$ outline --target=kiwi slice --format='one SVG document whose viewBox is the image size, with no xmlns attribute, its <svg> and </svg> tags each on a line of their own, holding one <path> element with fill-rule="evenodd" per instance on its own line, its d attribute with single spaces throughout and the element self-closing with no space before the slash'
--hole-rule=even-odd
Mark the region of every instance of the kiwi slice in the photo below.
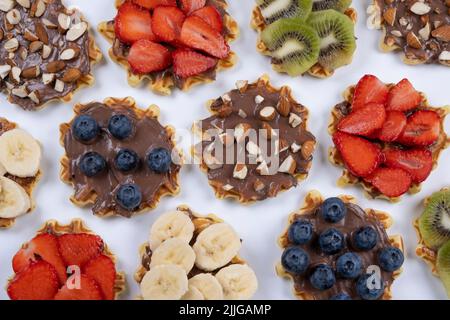
<svg viewBox="0 0 450 320">
<path fill-rule="evenodd" d="M 448 241 L 439 249 L 437 257 L 437 262 L 436 266 L 437 268 L 438 274 L 444 285 L 447 291 L 447 295 L 448 295 L 450 299 L 450 241 Z"/>
<path fill-rule="evenodd" d="M 419 219 L 419 229 L 423 239 L 427 247 L 437 250 L 442 245 L 450 240 L 450 190 L 444 190 L 432 194 L 428 200 L 423 214 Z"/>
<path fill-rule="evenodd" d="M 294 17 L 304 19 L 308 17 L 312 10 L 312 0 L 257 0 L 257 5 L 258 5 L 265 20 L 265 22 L 269 24 L 273 22 L 282 18 L 292 18 Z"/>
<path fill-rule="evenodd" d="M 292 76 L 297 76 L 303 74 L 312 66 L 316 63 L 319 55 L 319 49 L 320 41 L 317 32 L 300 19 L 296 18 L 292 19 L 281 19 L 267 26 L 261 34 L 261 40 L 271 52 L 272 62 L 276 71 L 281 72 L 285 72 Z"/>
<path fill-rule="evenodd" d="M 348 64 L 352 61 L 353 55 L 356 48 L 356 44 L 354 32 L 354 25 L 351 19 L 344 14 L 334 10 L 330 9 L 328 10 L 320 11 L 311 13 L 307 21 L 310 26 L 317 31 L 320 39 L 320 52 L 318 62 L 324 67 L 329 70 L 333 70 L 341 66 Z"/>
<path fill-rule="evenodd" d="M 313 11 L 318 11 L 330 9 L 334 9 L 343 12 L 351 5 L 352 1 L 353 0 L 312 0 L 313 4 Z"/>
</svg>

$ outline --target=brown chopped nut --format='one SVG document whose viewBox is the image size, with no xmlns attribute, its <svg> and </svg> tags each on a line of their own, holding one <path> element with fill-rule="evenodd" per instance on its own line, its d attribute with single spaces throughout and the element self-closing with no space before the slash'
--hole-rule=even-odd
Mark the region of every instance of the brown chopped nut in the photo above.
<svg viewBox="0 0 450 320">
<path fill-rule="evenodd" d="M 42 50 L 43 45 L 44 45 L 42 41 L 34 41 L 30 43 L 29 49 L 31 53 L 34 53 L 40 50 L 41 48 Z"/>
<path fill-rule="evenodd" d="M 238 114 L 240 117 L 245 119 L 247 116 L 247 114 L 241 109 L 239 109 Z"/>
<path fill-rule="evenodd" d="M 12 25 L 15 25 L 19 23 L 21 19 L 21 16 L 19 10 L 15 9 L 14 9 L 10 11 L 9 11 L 6 16 L 7 21 Z"/>
<path fill-rule="evenodd" d="M 262 103 L 264 101 L 264 97 L 263 97 L 259 95 L 258 94 L 255 98 L 255 103 L 258 104 Z"/>
<path fill-rule="evenodd" d="M 260 164 L 256 169 L 257 173 L 263 176 L 271 175 L 268 167 L 266 162 L 264 161 L 260 163 Z"/>
<path fill-rule="evenodd" d="M 9 52 L 14 52 L 18 49 L 19 45 L 19 43 L 17 39 L 16 38 L 12 38 L 10 39 L 4 43 L 4 48 Z"/>
<path fill-rule="evenodd" d="M 48 34 L 43 24 L 39 22 L 35 23 L 35 30 L 36 34 L 40 41 L 41 41 L 45 44 L 47 44 L 49 43 Z"/>
<path fill-rule="evenodd" d="M 384 12 L 383 17 L 388 24 L 392 26 L 393 26 L 396 20 L 396 13 L 397 9 L 394 7 L 390 7 Z"/>
<path fill-rule="evenodd" d="M 45 26 L 50 29 L 56 29 L 58 26 L 49 20 L 45 18 L 43 18 L 42 21 Z"/>
<path fill-rule="evenodd" d="M 65 30 L 69 29 L 71 22 L 71 21 L 70 17 L 63 13 L 60 13 L 58 16 L 58 21 L 59 27 L 64 30 Z"/>
<path fill-rule="evenodd" d="M 66 83 L 71 83 L 76 81 L 81 77 L 81 73 L 79 70 L 79 69 L 74 68 L 70 68 L 64 72 L 63 77 L 62 76 L 61 80 Z"/>
<path fill-rule="evenodd" d="M 286 117 L 288 116 L 291 110 L 290 102 L 289 101 L 290 92 L 290 88 L 286 86 L 283 86 L 280 91 L 280 98 L 277 105 L 277 109 L 281 116 Z"/>
<path fill-rule="evenodd" d="M 12 0 L 3 0 L 1 1 L 0 2 L 0 10 L 6 12 L 7 12 L 13 8 L 14 6 L 14 1 Z"/>
<path fill-rule="evenodd" d="M 28 96 L 35 104 L 39 104 L 40 102 L 40 98 L 39 93 L 38 91 L 35 91 L 31 92 Z"/>
<path fill-rule="evenodd" d="M 14 83 L 19 84 L 21 82 L 20 78 L 22 71 L 19 67 L 15 66 L 14 65 L 11 69 L 11 73 L 10 77 L 13 81 Z"/>
<path fill-rule="evenodd" d="M 279 139 L 278 142 L 278 149 L 276 153 L 275 151 L 275 154 L 279 154 L 289 149 L 289 145 L 286 140 L 282 139 Z"/>
<path fill-rule="evenodd" d="M 33 33 L 27 29 L 26 29 L 24 34 L 24 38 L 29 41 L 36 41 L 40 39 Z"/>
<path fill-rule="evenodd" d="M 47 59 L 50 55 L 52 50 L 50 46 L 47 45 L 43 45 L 42 50 L 42 57 L 43 59 Z"/>
<path fill-rule="evenodd" d="M 247 137 L 248 132 L 251 128 L 251 126 L 249 124 L 245 123 L 240 123 L 242 124 L 238 124 L 234 129 L 234 136 L 236 140 L 238 143 L 242 141 L 242 139 L 245 139 L 246 135 Z"/>
<path fill-rule="evenodd" d="M 40 17 L 43 15 L 46 9 L 46 6 L 43 0 L 37 0 L 32 4 L 30 12 L 31 16 Z"/>
<path fill-rule="evenodd" d="M 55 82 L 55 84 L 54 89 L 58 92 L 62 92 L 64 91 L 65 83 L 58 79 Z"/>
<path fill-rule="evenodd" d="M 66 39 L 69 41 L 75 41 L 83 35 L 86 31 L 88 26 L 86 22 L 81 22 L 79 23 L 71 26 L 66 35 Z"/>
<path fill-rule="evenodd" d="M 265 187 L 265 185 L 260 179 L 256 179 L 253 185 L 255 191 L 258 192 L 262 191 Z"/>
<path fill-rule="evenodd" d="M 295 128 L 301 124 L 303 122 L 300 116 L 294 113 L 290 113 L 289 120 L 289 124 L 294 128 Z"/>
<path fill-rule="evenodd" d="M 224 184 L 226 185 L 222 186 L 222 189 L 226 191 L 230 191 L 234 188 L 233 186 L 229 184 Z"/>
<path fill-rule="evenodd" d="M 3 65 L 0 65 L 0 75 L 1 79 L 7 78 L 6 77 L 9 73 L 11 70 L 11 66 L 7 64 Z"/>
<path fill-rule="evenodd" d="M 70 48 L 63 50 L 60 54 L 60 59 L 63 60 L 70 60 L 76 58 L 76 57 L 79 52 L 79 51 L 77 52 L 73 49 L 71 48 Z"/>
<path fill-rule="evenodd" d="M 315 141 L 309 140 L 311 141 L 307 141 L 302 145 L 301 152 L 301 153 L 304 159 L 309 159 L 313 153 L 315 149 Z"/>
<path fill-rule="evenodd" d="M 38 77 L 40 74 L 40 69 L 38 65 L 35 66 L 26 68 L 22 72 L 22 76 L 27 79 L 32 79 Z"/>
<path fill-rule="evenodd" d="M 19 55 L 19 56 L 22 60 L 26 60 L 26 59 L 28 56 L 28 52 L 26 48 L 22 47 L 20 47 L 18 51 Z"/>
<path fill-rule="evenodd" d="M 260 110 L 259 114 L 261 119 L 265 121 L 270 121 L 274 119 L 276 115 L 276 111 L 274 107 L 270 106 L 267 106 Z"/>
<path fill-rule="evenodd" d="M 423 2 L 417 1 L 411 6 L 410 10 L 414 13 L 418 15 L 423 15 L 429 13 L 431 9 L 431 7 L 427 4 Z"/>
<path fill-rule="evenodd" d="M 66 65 L 64 61 L 58 60 L 50 62 L 49 62 L 46 67 L 47 72 L 51 73 L 55 73 L 60 71 L 64 69 Z"/>
<path fill-rule="evenodd" d="M 429 39 L 431 30 L 430 25 L 428 22 L 423 28 L 418 31 L 420 37 L 425 41 L 427 41 Z"/>
<path fill-rule="evenodd" d="M 30 0 L 16 0 L 18 4 L 25 8 L 28 8 L 26 9 L 30 8 Z"/>
<path fill-rule="evenodd" d="M 53 82 L 55 78 L 55 74 L 51 73 L 45 73 L 42 75 L 42 79 L 43 83 L 47 85 L 52 83 Z"/>
<path fill-rule="evenodd" d="M 21 98 L 24 98 L 28 96 L 28 92 L 25 86 L 25 85 L 15 88 L 14 87 L 11 91 L 12 94 Z"/>
<path fill-rule="evenodd" d="M 450 25 L 443 25 L 436 29 L 431 32 L 431 35 L 436 38 L 443 41 L 449 42 L 450 40 Z"/>
<path fill-rule="evenodd" d="M 248 81 L 246 80 L 238 80 L 236 83 L 236 88 L 242 93 L 243 93 L 247 90 L 248 86 Z"/>
<path fill-rule="evenodd" d="M 233 177 L 237 179 L 243 180 L 246 178 L 248 171 L 247 166 L 244 164 L 236 164 L 233 171 Z"/>
<path fill-rule="evenodd" d="M 291 151 L 294 153 L 296 153 L 301 150 L 301 145 L 296 144 L 298 143 L 293 142 L 291 145 Z"/>
<path fill-rule="evenodd" d="M 278 170 L 278 172 L 293 174 L 294 174 L 295 170 L 297 165 L 296 162 L 290 154 L 283 162 L 280 166 Z"/>
<path fill-rule="evenodd" d="M 422 48 L 422 45 L 419 39 L 415 34 L 414 32 L 410 31 L 409 33 L 408 31 L 407 37 L 406 37 L 408 45 L 413 48 L 419 49 Z"/>
</svg>

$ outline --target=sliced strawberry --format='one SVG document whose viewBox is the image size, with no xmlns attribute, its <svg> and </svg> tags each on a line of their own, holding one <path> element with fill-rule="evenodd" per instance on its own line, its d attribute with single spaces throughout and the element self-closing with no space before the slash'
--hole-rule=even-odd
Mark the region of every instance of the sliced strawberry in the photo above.
<svg viewBox="0 0 450 320">
<path fill-rule="evenodd" d="M 441 129 L 441 121 L 439 116 L 436 112 L 429 110 L 420 110 L 412 114 L 408 119 L 407 124 L 404 131 L 400 137 L 399 137 L 398 141 L 406 145 L 423 146 L 428 146 L 436 142 L 439 137 Z"/>
<path fill-rule="evenodd" d="M 129 52 L 127 59 L 134 73 L 142 74 L 156 71 L 160 71 L 165 69 L 171 65 L 172 61 L 172 57 L 170 52 L 165 46 L 152 42 L 148 40 L 139 40 L 133 44 Z"/>
<path fill-rule="evenodd" d="M 142 39 L 152 40 L 152 41 L 156 39 L 151 27 L 152 19 L 149 11 L 141 8 L 140 7 L 129 2 L 126 2 L 120 6 L 118 13 L 115 19 L 115 33 L 119 40 L 125 43 L 130 44 Z"/>
<path fill-rule="evenodd" d="M 40 260 L 41 261 L 33 262 L 20 272 L 16 274 L 13 280 L 9 284 L 7 288 L 8 297 L 13 300 L 51 300 L 57 292 L 59 287 L 58 275 L 54 267 L 46 261 Z"/>
<path fill-rule="evenodd" d="M 199 17 L 209 24 L 211 27 L 220 33 L 223 31 L 223 22 L 222 17 L 218 10 L 213 6 L 206 6 L 204 7 L 193 12 L 193 13 L 190 15 Z"/>
<path fill-rule="evenodd" d="M 185 21 L 182 28 L 180 38 L 182 43 L 191 48 L 203 51 L 217 58 L 224 58 L 228 56 L 230 49 L 222 35 L 211 27 L 207 22 L 200 18 L 195 16 L 190 16 Z"/>
<path fill-rule="evenodd" d="M 197 10 L 205 6 L 206 2 L 206 0 L 180 0 L 180 4 L 183 11 L 188 15 Z"/>
<path fill-rule="evenodd" d="M 162 5 L 167 6 L 177 6 L 177 4 L 176 0 L 132 0 L 132 2 L 138 5 L 147 9 L 153 9 L 157 7 Z"/>
<path fill-rule="evenodd" d="M 160 6 L 155 9 L 153 14 L 152 21 L 152 29 L 155 35 L 161 40 L 165 42 L 171 42 L 178 38 L 185 18 L 185 14 L 181 10 L 176 7 L 166 6 Z"/>
<path fill-rule="evenodd" d="M 75 279 L 72 284 L 71 278 L 69 278 L 68 283 L 70 282 L 70 286 L 67 284 L 62 287 L 57 293 L 54 298 L 56 300 L 103 300 L 103 296 L 100 288 L 96 281 L 90 277 L 84 274 L 80 274 L 79 288 L 75 287 L 76 283 Z"/>
<path fill-rule="evenodd" d="M 387 103 L 386 108 L 390 111 L 401 111 L 405 112 L 415 108 L 421 103 L 422 97 L 419 92 L 417 92 L 408 79 L 403 79 L 391 89 L 388 95 Z"/>
<path fill-rule="evenodd" d="M 83 273 L 89 276 L 99 284 L 104 298 L 107 300 L 114 300 L 115 295 L 114 291 L 114 287 L 116 276 L 115 263 L 107 256 L 102 254 L 97 257 L 93 259 L 86 264 L 83 269 Z"/>
<path fill-rule="evenodd" d="M 384 123 L 386 119 L 386 112 L 383 104 L 369 103 L 363 107 L 354 111 L 340 121 L 337 127 L 339 131 L 345 132 L 351 134 L 367 136 L 369 135 L 378 129 L 382 128 Z"/>
<path fill-rule="evenodd" d="M 398 168 L 378 168 L 368 177 L 365 179 L 368 181 L 383 194 L 389 197 L 397 197 L 402 195 L 408 191 L 412 183 L 411 176 L 407 172 L 402 169 Z"/>
<path fill-rule="evenodd" d="M 173 54 L 174 68 L 173 66 L 174 73 L 178 76 L 182 78 L 186 78 L 192 76 L 197 75 L 210 69 L 217 64 L 217 59 L 209 57 L 189 49 L 177 49 Z"/>
<path fill-rule="evenodd" d="M 385 104 L 388 94 L 389 90 L 387 86 L 374 75 L 366 75 L 361 78 L 355 88 L 353 96 L 352 109 L 353 111 L 361 108 L 370 103 Z"/>
<path fill-rule="evenodd" d="M 370 175 L 378 166 L 381 161 L 381 149 L 376 145 L 360 137 L 354 136 L 341 132 L 336 132 L 333 136 L 333 140 L 348 170 L 356 176 L 363 177 Z"/>
<path fill-rule="evenodd" d="M 379 139 L 386 142 L 391 142 L 397 140 L 399 136 L 403 133 L 407 123 L 407 118 L 403 112 L 395 111 L 390 111 L 386 113 L 386 120 L 381 130 L 379 130 L 377 137 Z"/>
<path fill-rule="evenodd" d="M 402 169 L 409 173 L 414 183 L 419 183 L 425 181 L 431 173 L 433 165 L 432 154 L 429 150 L 423 149 L 404 150 L 394 149 L 391 149 L 384 151 L 385 161 L 385 165 L 389 167 Z"/>
<path fill-rule="evenodd" d="M 83 233 L 77 234 L 66 234 L 62 235 L 58 238 L 59 250 L 64 261 L 67 266 L 71 266 L 75 265 L 81 267 L 90 260 L 96 257 L 102 252 L 103 248 L 103 241 L 99 236 Z"/>
</svg>

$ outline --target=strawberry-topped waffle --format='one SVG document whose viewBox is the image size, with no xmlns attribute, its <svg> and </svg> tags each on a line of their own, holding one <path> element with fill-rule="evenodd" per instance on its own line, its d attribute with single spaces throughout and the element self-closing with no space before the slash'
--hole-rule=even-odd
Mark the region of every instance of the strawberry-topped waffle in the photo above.
<svg viewBox="0 0 450 320">
<path fill-rule="evenodd" d="M 101 23 L 99 27 L 100 32 L 113 44 L 109 52 L 112 59 L 128 69 L 128 81 L 131 86 L 136 86 L 146 79 L 150 82 L 149 88 L 160 94 L 170 94 L 173 86 L 186 91 L 195 84 L 214 81 L 218 70 L 232 67 L 235 63 L 235 55 L 230 49 L 228 42 L 238 37 L 238 28 L 237 24 L 226 11 L 227 5 L 224 0 L 116 0 L 117 14 L 113 20 Z"/>
<path fill-rule="evenodd" d="M 337 183 L 342 186 L 352 184 L 361 183 L 368 196 L 372 198 L 385 198 L 394 201 L 407 192 L 414 193 L 420 191 L 420 184 L 426 180 L 437 163 L 440 152 L 449 145 L 449 140 L 444 130 L 444 118 L 450 112 L 450 107 L 434 108 L 429 105 L 425 95 L 415 89 L 408 79 L 404 79 L 396 84 L 385 84 L 373 75 L 365 75 L 356 86 L 349 87 L 344 93 L 345 101 L 335 106 L 332 112 L 332 120 L 328 128 L 335 146 L 330 149 L 330 161 L 345 168 L 343 175 Z"/>
</svg>

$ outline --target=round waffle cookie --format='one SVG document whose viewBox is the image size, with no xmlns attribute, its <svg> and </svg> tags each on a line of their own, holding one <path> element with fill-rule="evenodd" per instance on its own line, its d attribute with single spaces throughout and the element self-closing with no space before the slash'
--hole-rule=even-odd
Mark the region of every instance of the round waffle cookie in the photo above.
<svg viewBox="0 0 450 320">
<path fill-rule="evenodd" d="M 9 228 L 15 223 L 15 219 L 19 216 L 31 212 L 34 208 L 34 204 L 32 198 L 33 191 L 39 180 L 41 175 L 40 163 L 41 155 L 41 147 L 39 143 L 26 132 L 18 128 L 16 123 L 10 122 L 4 118 L 0 118 L 0 146 L 1 150 L 0 161 L 0 228 Z M 8 162 L 2 165 L 1 161 Z"/>
<path fill-rule="evenodd" d="M 148 83 L 148 88 L 156 93 L 164 95 L 170 95 L 174 86 L 186 92 L 194 86 L 200 84 L 214 82 L 217 72 L 231 68 L 236 64 L 237 57 L 235 53 L 230 51 L 228 55 L 214 63 L 214 67 L 195 75 L 182 77 L 176 76 L 170 66 L 161 71 L 135 73 L 128 62 L 127 57 L 130 51 L 130 45 L 120 41 L 116 35 L 115 20 L 111 20 L 100 23 L 98 27 L 99 32 L 105 37 L 112 46 L 109 51 L 111 59 L 126 69 L 128 82 L 130 86 L 135 87 L 143 83 Z M 221 33 L 227 43 L 236 40 L 239 35 L 239 30 L 237 22 L 228 14 L 227 9 L 228 5 L 225 0 L 206 0 L 206 6 L 215 8 L 220 15 L 223 25 Z M 124 0 L 116 0 L 115 5 L 118 10 L 126 1 Z M 173 45 L 166 45 L 169 50 L 176 49 L 177 43 Z M 139 0 L 133 1 L 139 4 Z M 193 59 L 190 63 L 196 63 Z"/>
<path fill-rule="evenodd" d="M 307 129 L 309 113 L 307 108 L 295 101 L 289 87 L 274 88 L 270 83 L 268 76 L 264 75 L 254 83 L 249 84 L 246 80 L 236 82 L 237 88 L 207 103 L 212 116 L 193 125 L 193 132 L 203 140 L 192 148 L 193 155 L 200 163 L 200 168 L 207 174 L 209 182 L 218 198 L 233 198 L 245 204 L 276 196 L 279 192 L 290 189 L 306 178 L 310 169 L 317 140 Z"/>
<path fill-rule="evenodd" d="M 385 52 L 401 52 L 403 62 L 410 65 L 427 64 L 435 63 L 450 66 L 450 2 L 441 0 L 429 0 L 425 1 L 417 0 L 408 1 L 394 0 L 390 1 L 378 0 L 373 0 L 367 11 L 368 16 L 367 24 L 370 29 L 382 29 L 382 34 L 380 45 L 381 50 Z"/>
<path fill-rule="evenodd" d="M 175 146 L 174 140 L 175 130 L 169 126 L 163 127 L 159 122 L 159 108 L 153 105 L 146 110 L 139 109 L 133 99 L 129 97 L 124 99 L 108 98 L 101 103 L 78 104 L 73 108 L 76 116 L 72 121 L 61 125 L 61 145 L 65 148 L 66 152 L 61 161 L 61 179 L 76 189 L 71 201 L 79 206 L 93 205 L 94 214 L 101 217 L 116 215 L 131 217 L 139 213 L 156 207 L 161 197 L 168 195 L 176 195 L 179 191 L 178 177 L 182 162 L 182 156 Z"/>
<path fill-rule="evenodd" d="M 12 263 L 16 275 L 10 278 L 7 285 L 8 294 L 12 300 L 33 300 L 42 299 L 49 300 L 53 299 L 62 300 L 116 300 L 126 290 L 126 280 L 124 272 L 119 272 L 115 270 L 117 262 L 116 258 L 101 238 L 90 230 L 81 219 L 73 219 L 68 225 L 64 225 L 54 220 L 47 221 L 37 232 L 36 237 L 22 247 L 15 255 Z M 48 273 L 48 268 L 52 269 L 50 273 L 53 277 L 45 278 Z M 81 280 L 75 280 L 79 275 L 81 269 Z M 41 288 L 35 292 L 33 288 Z M 34 286 L 29 285 L 35 280 Z M 75 284 L 79 281 L 80 287 Z"/>
<path fill-rule="evenodd" d="M 189 207 L 182 205 L 175 211 L 164 214 L 154 223 L 150 231 L 150 240 L 140 247 L 141 264 L 135 274 L 135 279 L 141 287 L 141 294 L 137 299 L 223 300 L 244 299 L 250 299 L 256 291 L 258 285 L 255 273 L 238 254 L 241 244 L 241 240 L 232 227 L 213 214 L 201 216 L 193 212 Z M 159 286 L 162 282 L 165 286 Z"/>
<path fill-rule="evenodd" d="M 319 191 L 312 191 L 307 194 L 300 210 L 293 213 L 289 216 L 287 229 L 283 232 L 278 241 L 279 246 L 284 250 L 282 262 L 276 265 L 276 271 L 279 276 L 290 279 L 294 282 L 294 295 L 301 300 L 321 300 L 381 299 L 386 300 L 392 298 L 391 286 L 402 270 L 398 265 L 403 263 L 404 244 L 401 236 L 387 236 L 386 231 L 393 223 L 392 219 L 387 213 L 371 209 L 364 210 L 357 205 L 354 197 L 345 195 L 338 198 L 331 198 L 324 200 Z M 394 271 L 387 271 L 386 266 L 381 263 L 381 254 L 382 249 L 394 249 L 400 257 L 396 266 L 388 265 Z M 373 291 L 366 288 L 362 290 L 358 288 L 358 284 L 365 274 L 378 276 L 383 285 Z M 331 230 L 337 233 L 336 237 L 342 237 L 343 247 L 334 247 L 325 234 Z M 367 231 L 361 232 L 368 227 L 377 234 L 376 243 L 364 242 L 371 238 L 363 236 L 356 240 L 359 235 L 368 235 Z M 330 272 L 334 280 L 330 283 L 328 279 L 320 277 Z M 354 259 L 347 260 L 349 255 L 357 254 L 359 263 L 355 263 Z M 339 203 L 346 207 L 345 211 L 338 211 Z M 307 253 L 306 265 L 300 255 Z M 323 212 L 326 205 L 329 211 L 327 216 Z M 316 271 L 325 265 L 324 271 L 318 273 Z M 330 247 L 335 251 L 327 251 Z M 296 271 L 288 268 L 298 268 Z"/>
<path fill-rule="evenodd" d="M 94 64 L 102 60 L 102 55 L 91 34 L 89 25 L 78 10 L 65 8 L 61 0 L 35 0 L 27 1 L 5 0 L 5 5 L 0 11 L 0 23 L 6 27 L 1 31 L 0 44 L 0 88 L 7 92 L 9 101 L 27 110 L 37 110 L 45 106 L 48 102 L 55 101 L 69 102 L 72 98 L 75 91 L 82 87 L 91 85 L 95 82 L 91 70 Z"/>
</svg>

